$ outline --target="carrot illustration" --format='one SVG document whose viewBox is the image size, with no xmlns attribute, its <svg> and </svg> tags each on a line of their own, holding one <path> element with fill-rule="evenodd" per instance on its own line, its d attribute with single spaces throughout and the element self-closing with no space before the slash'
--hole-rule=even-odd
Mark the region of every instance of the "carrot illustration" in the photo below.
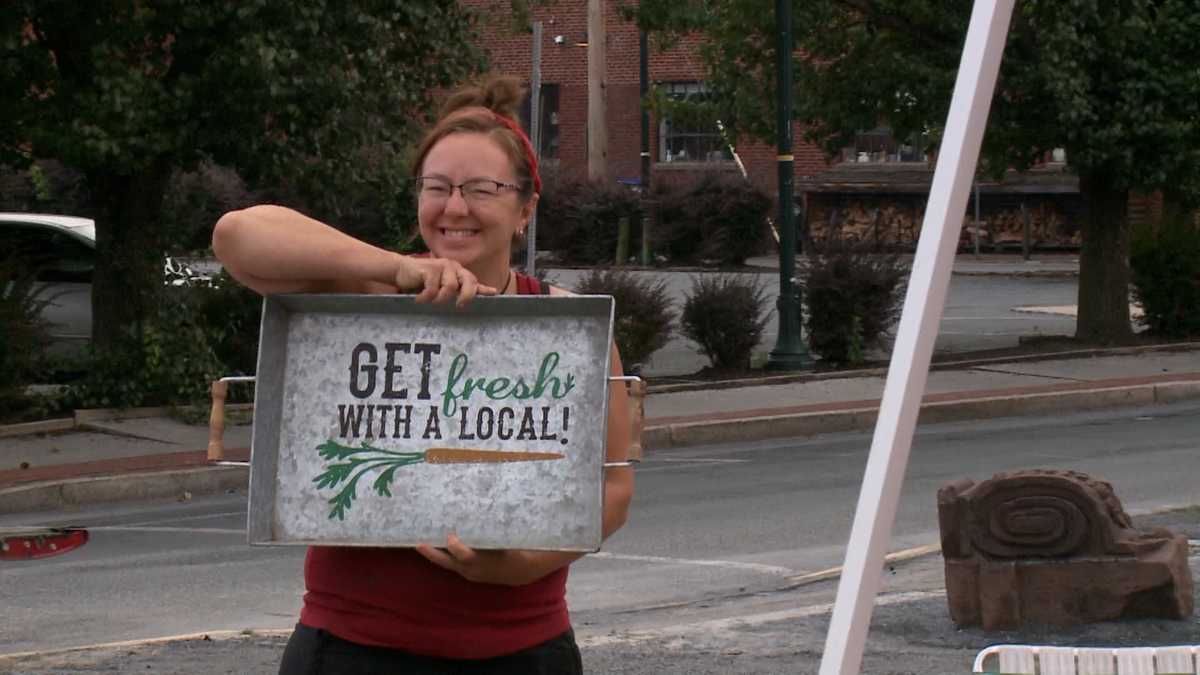
<svg viewBox="0 0 1200 675">
<path fill-rule="evenodd" d="M 414 464 L 499 463 L 530 461 L 542 461 L 562 459 L 564 455 L 551 452 L 537 452 L 507 451 L 465 448 L 434 447 L 422 452 L 401 452 L 374 447 L 363 441 L 360 447 L 346 446 L 329 439 L 317 447 L 319 455 L 328 462 L 323 472 L 313 479 L 318 489 L 342 486 L 338 493 L 328 501 L 333 506 L 328 518 L 342 520 L 356 498 L 357 483 L 367 472 L 382 470 L 373 483 L 373 487 L 380 496 L 391 497 L 390 485 L 397 469 Z"/>
<path fill-rule="evenodd" d="M 426 450 L 424 461 L 430 464 L 475 463 L 496 463 L 561 459 L 565 456 L 559 453 L 547 452 L 507 451 L 461 448 L 435 447 Z"/>
</svg>

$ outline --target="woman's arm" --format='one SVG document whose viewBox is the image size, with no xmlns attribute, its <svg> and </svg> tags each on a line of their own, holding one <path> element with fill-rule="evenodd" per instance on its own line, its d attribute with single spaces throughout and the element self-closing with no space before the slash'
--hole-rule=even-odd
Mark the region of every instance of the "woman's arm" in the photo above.
<svg viewBox="0 0 1200 675">
<path fill-rule="evenodd" d="M 372 284 L 391 285 L 402 256 L 375 247 L 349 236 L 330 226 L 288 208 L 270 205 L 261 205 L 227 213 L 219 219 L 214 229 L 212 243 L 215 254 L 229 273 L 245 285 L 262 294 L 343 290 L 350 292 L 367 292 Z"/>
<path fill-rule="evenodd" d="M 480 285 L 472 274 L 453 261 L 430 258 L 413 258 L 379 248 L 345 234 L 328 225 L 288 208 L 270 205 L 261 205 L 225 214 L 214 227 L 212 245 L 217 257 L 234 278 L 263 295 L 293 292 L 376 292 L 419 291 L 417 301 L 444 301 L 456 297 L 461 305 L 473 298 L 477 292 L 494 295 L 495 289 Z"/>
<path fill-rule="evenodd" d="M 448 537 L 445 551 L 426 545 L 418 546 L 416 550 L 433 563 L 455 572 L 472 581 L 505 585 L 524 585 L 535 581 L 583 557 L 583 553 L 521 550 L 499 550 L 477 551 L 467 546 L 453 534 Z M 633 467 L 613 467 L 605 469 L 602 535 L 605 540 L 626 522 L 634 490 Z M 628 396 L 623 383 L 615 382 L 609 388 L 608 429 L 606 443 L 606 462 L 618 462 L 627 460 L 631 436 Z M 625 374 L 615 344 L 611 353 L 611 373 L 617 377 Z"/>
</svg>

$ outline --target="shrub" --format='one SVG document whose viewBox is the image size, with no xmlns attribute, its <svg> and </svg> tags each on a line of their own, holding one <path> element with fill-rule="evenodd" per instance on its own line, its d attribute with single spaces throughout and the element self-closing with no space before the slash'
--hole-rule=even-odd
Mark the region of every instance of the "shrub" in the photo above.
<svg viewBox="0 0 1200 675">
<path fill-rule="evenodd" d="M 719 371 L 744 370 L 749 368 L 752 350 L 761 342 L 768 317 L 767 298 L 764 286 L 757 278 L 737 275 L 704 275 L 693 278 L 691 291 L 687 294 L 681 318 L 681 332 L 699 346 L 699 351 L 709 359 L 712 369 Z"/>
<path fill-rule="evenodd" d="M 763 249 L 768 229 L 767 218 L 772 206 L 772 197 L 742 179 L 709 172 L 696 185 L 684 190 L 665 190 L 657 192 L 659 224 L 671 258 L 696 263 L 740 265 Z"/>
<path fill-rule="evenodd" d="M 1135 230 L 1131 250 L 1131 267 L 1134 299 L 1143 307 L 1143 316 L 1140 320 L 1151 332 L 1159 336 L 1176 338 L 1200 335 L 1200 228 L 1192 221 L 1177 218 L 1165 221 L 1157 227 L 1147 226 Z"/>
<path fill-rule="evenodd" d="M 637 251 L 640 244 L 640 209 L 637 195 L 624 186 L 570 181 L 555 181 L 547 184 L 539 202 L 538 231 L 539 244 L 553 251 L 557 257 L 570 263 L 592 265 L 614 262 L 618 237 L 619 220 L 623 217 L 630 218 L 630 253 Z"/>
<path fill-rule="evenodd" d="M 872 252 L 865 247 L 831 243 L 825 250 L 809 256 L 801 271 L 804 304 L 806 308 L 804 326 L 810 348 L 828 362 L 838 365 L 857 365 L 863 363 L 866 350 L 880 345 L 887 332 L 899 318 L 907 270 L 895 254 Z"/>
<path fill-rule="evenodd" d="M 26 387 L 34 382 L 42 346 L 47 340 L 47 326 L 41 315 L 42 309 L 53 299 L 43 297 L 42 288 L 35 281 L 35 272 L 22 265 L 14 258 L 0 260 L 0 418 L 11 418 L 18 415 L 32 403 L 25 395 Z"/>
<path fill-rule="evenodd" d="M 654 352 L 669 342 L 676 313 L 672 308 L 665 281 L 654 282 L 651 278 L 638 277 L 627 271 L 611 269 L 597 270 L 590 272 L 579 284 L 575 291 L 584 294 L 598 294 L 613 295 L 615 302 L 614 335 L 626 372 L 637 373 Z"/>
<path fill-rule="evenodd" d="M 118 344 L 102 352 L 93 351 L 85 376 L 72 386 L 72 405 L 79 407 L 132 407 L 150 405 L 202 405 L 210 401 L 210 382 L 224 375 L 255 373 L 261 300 L 255 293 L 238 285 L 223 273 L 215 279 L 213 286 L 199 285 L 166 288 L 154 316 L 138 331 L 131 327 Z M 250 394 L 243 387 L 230 391 L 235 399 Z"/>
</svg>

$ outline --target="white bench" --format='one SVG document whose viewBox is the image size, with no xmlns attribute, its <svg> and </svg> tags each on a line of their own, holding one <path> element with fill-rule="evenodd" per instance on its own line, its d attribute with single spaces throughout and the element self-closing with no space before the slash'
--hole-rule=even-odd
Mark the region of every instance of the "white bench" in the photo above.
<svg viewBox="0 0 1200 675">
<path fill-rule="evenodd" d="M 1084 648 L 1019 645 L 995 645 L 983 649 L 975 660 L 973 672 L 1010 675 L 1200 675 L 1200 645 L 1115 648 Z"/>
</svg>

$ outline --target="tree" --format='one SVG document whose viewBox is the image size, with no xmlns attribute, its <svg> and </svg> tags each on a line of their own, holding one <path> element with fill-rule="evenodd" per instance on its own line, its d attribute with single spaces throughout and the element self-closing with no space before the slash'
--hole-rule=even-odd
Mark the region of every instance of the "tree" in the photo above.
<svg viewBox="0 0 1200 675">
<path fill-rule="evenodd" d="M 372 181 L 372 166 L 363 160 L 362 147 L 387 147 L 395 154 L 410 143 L 429 109 L 431 92 L 461 80 L 482 65 L 482 55 L 473 45 L 474 17 L 457 4 L 430 0 L 309 0 L 300 4 L 275 0 L 222 0 L 204 3 L 181 0 L 17 0 L 0 7 L 0 164 L 22 167 L 40 158 L 54 158 L 84 175 L 97 230 L 97 265 L 93 288 L 93 340 L 100 349 L 117 347 L 127 337 L 137 338 L 161 288 L 161 210 L 164 190 L 173 170 L 192 167 L 204 158 L 235 169 L 247 179 L 322 182 L 334 194 L 340 186 Z"/>
<path fill-rule="evenodd" d="M 1096 342 L 1113 342 L 1129 338 L 1129 255 L 1128 198 L 1130 190 L 1164 191 L 1169 203 L 1195 201 L 1200 189 L 1200 52 L 1193 47 L 1200 23 L 1196 0 L 1024 0 L 1017 4 L 984 140 L 982 169 L 994 176 L 1008 168 L 1025 169 L 1054 148 L 1065 147 L 1070 169 L 1078 174 L 1084 205 L 1077 338 Z M 928 132 L 936 145 L 948 108 L 972 3 L 928 0 L 812 0 L 794 3 L 796 119 L 805 125 L 806 136 L 833 154 L 852 141 L 857 132 L 885 124 L 901 139 L 915 132 Z M 707 39 L 701 51 L 712 100 L 733 132 L 771 140 L 773 133 L 773 93 L 774 16 L 754 0 L 643 0 L 637 12 L 641 26 L 668 36 L 697 31 Z"/>
</svg>

